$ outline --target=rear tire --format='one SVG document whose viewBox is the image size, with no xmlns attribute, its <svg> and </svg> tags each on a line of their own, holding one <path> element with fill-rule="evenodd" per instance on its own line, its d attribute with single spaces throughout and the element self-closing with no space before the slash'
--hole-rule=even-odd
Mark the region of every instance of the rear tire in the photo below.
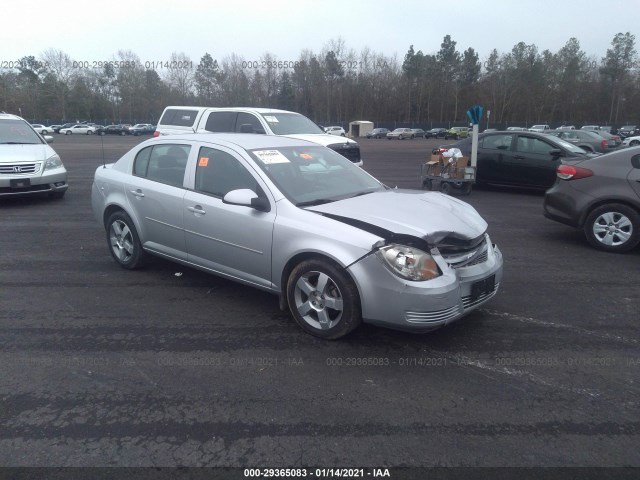
<svg viewBox="0 0 640 480">
<path fill-rule="evenodd" d="M 631 141 L 629 145 L 632 146 L 636 146 L 640 145 L 640 141 L 636 140 L 632 141 Z"/>
<path fill-rule="evenodd" d="M 640 215 L 637 211 L 626 205 L 613 203 L 598 207 L 591 212 L 587 217 L 584 227 L 584 232 L 588 241 L 593 247 L 608 252 L 619 253 L 628 252 L 640 243 Z"/>
<path fill-rule="evenodd" d="M 133 222 L 129 216 L 123 211 L 117 211 L 110 216 L 106 225 L 106 236 L 111 255 L 118 264 L 126 269 L 135 269 L 141 266 L 144 262 L 146 255 L 143 249 Z"/>
<path fill-rule="evenodd" d="M 451 190 L 451 186 L 449 182 L 445 181 L 441 181 L 439 187 L 439 191 L 444 194 L 449 194 Z"/>
</svg>

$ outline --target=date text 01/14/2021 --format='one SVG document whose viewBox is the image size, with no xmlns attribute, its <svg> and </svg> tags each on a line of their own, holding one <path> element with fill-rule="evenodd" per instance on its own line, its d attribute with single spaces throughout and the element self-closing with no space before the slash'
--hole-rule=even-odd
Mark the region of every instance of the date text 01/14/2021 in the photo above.
<svg viewBox="0 0 640 480">
<path fill-rule="evenodd" d="M 313 469 L 301 468 L 245 468 L 243 472 L 246 478 L 256 477 L 259 478 L 296 478 L 294 477 L 303 478 L 307 477 L 326 478 L 391 478 L 391 474 L 388 468 L 317 468 Z"/>
</svg>

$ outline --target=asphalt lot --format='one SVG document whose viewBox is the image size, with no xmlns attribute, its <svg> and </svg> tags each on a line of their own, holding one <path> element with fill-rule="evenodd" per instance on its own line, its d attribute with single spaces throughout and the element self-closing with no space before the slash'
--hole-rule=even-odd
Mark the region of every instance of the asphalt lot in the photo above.
<svg viewBox="0 0 640 480">
<path fill-rule="evenodd" d="M 34 199 L 0 200 L 0 461 L 1 466 L 236 466 L 240 467 L 489 466 L 640 466 L 640 295 L 640 251 L 618 256 L 590 249 L 581 233 L 543 218 L 541 193 L 501 189 L 474 190 L 466 199 L 487 219 L 490 234 L 505 256 L 505 273 L 499 294 L 483 308 L 449 327 L 422 336 L 364 326 L 342 341 L 326 342 L 305 334 L 278 307 L 277 297 L 157 258 L 141 271 L 130 272 L 118 267 L 109 255 L 104 234 L 91 214 L 90 189 L 94 170 L 104 160 L 113 161 L 144 137 L 67 137 L 56 135 L 53 145 L 69 170 L 70 188 L 64 200 Z M 439 140 L 360 140 L 366 169 L 389 185 L 418 188 L 419 166 Z"/>
</svg>

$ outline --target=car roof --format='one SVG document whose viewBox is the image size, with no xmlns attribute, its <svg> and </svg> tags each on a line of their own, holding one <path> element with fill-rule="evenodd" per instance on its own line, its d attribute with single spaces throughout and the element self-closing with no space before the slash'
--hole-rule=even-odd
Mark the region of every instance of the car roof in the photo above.
<svg viewBox="0 0 640 480">
<path fill-rule="evenodd" d="M 158 143 L 160 141 L 165 142 L 194 141 L 204 143 L 211 143 L 221 145 L 235 145 L 248 150 L 259 148 L 268 148 L 291 147 L 299 146 L 306 147 L 310 146 L 319 147 L 320 145 L 316 143 L 284 136 L 251 134 L 245 133 L 192 133 L 188 134 L 173 134 L 150 139 L 143 143 L 148 144 Z"/>
<path fill-rule="evenodd" d="M 200 110 L 230 111 L 247 111 L 259 113 L 289 113 L 301 115 L 299 113 L 291 111 L 277 109 L 267 108 L 243 107 L 210 107 L 188 106 L 168 106 L 164 109 L 177 109 Z"/>
<path fill-rule="evenodd" d="M 16 115 L 3 113 L 0 113 L 0 119 L 5 119 L 20 120 L 24 120 L 23 118 Z"/>
</svg>

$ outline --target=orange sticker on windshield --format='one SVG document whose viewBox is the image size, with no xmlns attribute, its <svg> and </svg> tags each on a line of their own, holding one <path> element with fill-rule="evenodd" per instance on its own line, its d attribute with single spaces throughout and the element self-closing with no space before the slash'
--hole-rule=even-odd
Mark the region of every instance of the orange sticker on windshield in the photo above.
<svg viewBox="0 0 640 480">
<path fill-rule="evenodd" d="M 200 157 L 198 164 L 199 167 L 204 167 L 208 166 L 209 157 Z"/>
<path fill-rule="evenodd" d="M 300 153 L 300 157 L 304 159 L 309 159 L 309 160 L 313 159 L 312 155 L 306 153 L 302 153 L 301 155 Z"/>
</svg>

